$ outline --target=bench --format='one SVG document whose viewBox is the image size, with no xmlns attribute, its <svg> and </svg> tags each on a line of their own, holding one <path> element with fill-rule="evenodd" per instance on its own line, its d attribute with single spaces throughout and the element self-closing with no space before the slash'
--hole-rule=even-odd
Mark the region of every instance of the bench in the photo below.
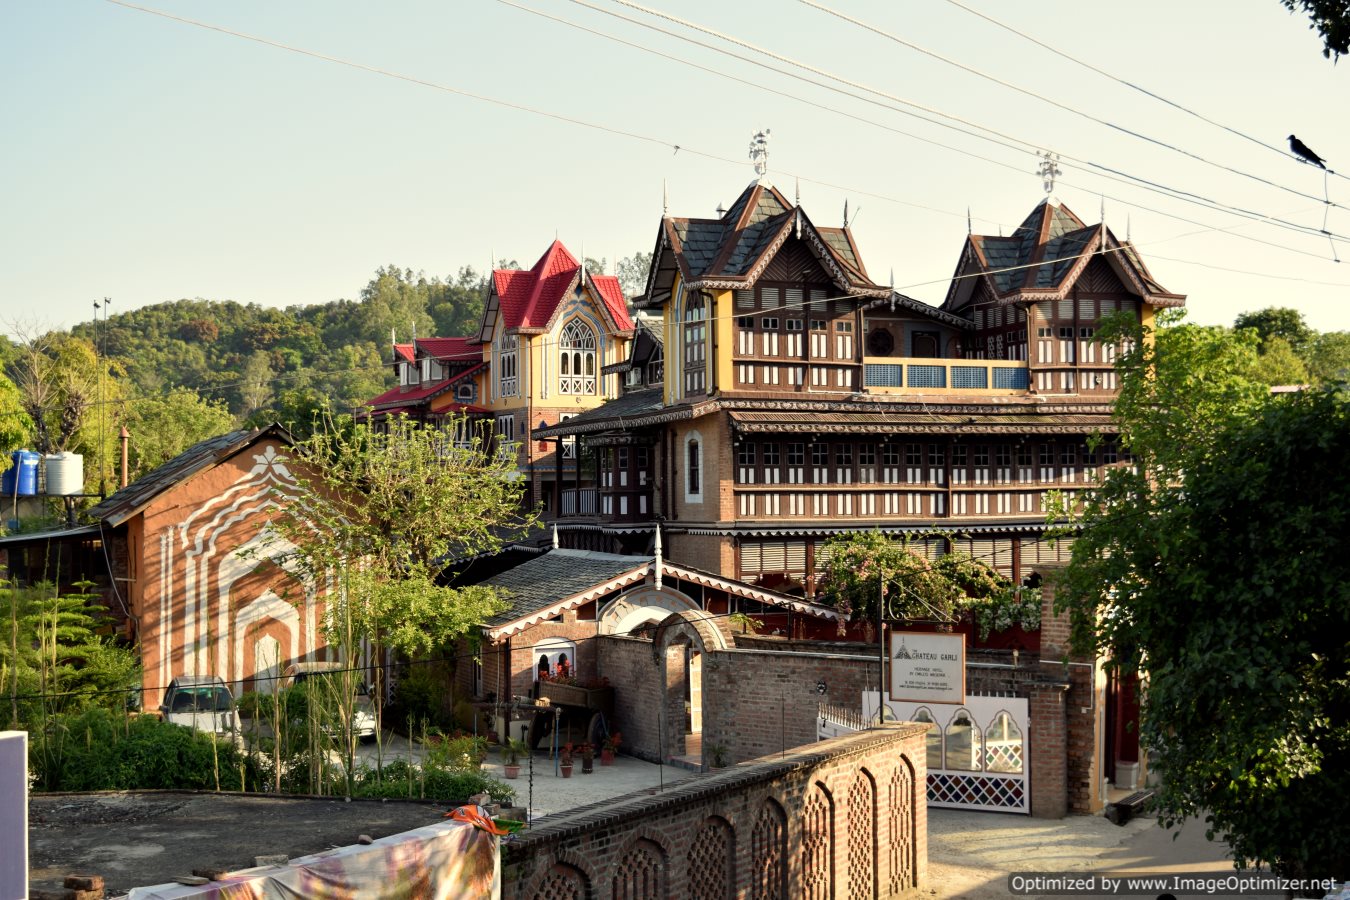
<svg viewBox="0 0 1350 900">
<path fill-rule="evenodd" d="M 1154 797 L 1154 790 L 1142 790 L 1134 793 L 1117 802 L 1108 805 L 1105 812 L 1105 817 L 1115 825 L 1123 825 L 1147 809 Z"/>
</svg>

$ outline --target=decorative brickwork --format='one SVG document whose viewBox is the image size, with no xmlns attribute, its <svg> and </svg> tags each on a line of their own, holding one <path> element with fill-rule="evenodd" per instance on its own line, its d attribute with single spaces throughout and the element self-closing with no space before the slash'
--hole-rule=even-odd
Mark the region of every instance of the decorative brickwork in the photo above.
<svg viewBox="0 0 1350 900">
<path fill-rule="evenodd" d="M 534 900 L 589 900 L 589 887 L 585 874 L 576 868 L 559 862 L 551 867 L 540 882 L 536 891 L 530 895 Z"/>
<path fill-rule="evenodd" d="M 871 897 L 881 885 L 909 885 L 886 895 L 908 895 L 922 889 L 926 870 L 926 810 L 922 796 L 915 797 L 911 808 L 877 819 L 878 785 L 921 783 L 924 776 L 923 728 L 910 724 L 897 724 L 826 740 L 681 783 L 656 796 L 643 791 L 546 818 L 502 846 L 502 900 L 654 898 L 755 898 L 759 900 Z M 863 840 L 849 838 L 855 828 L 864 834 Z M 905 867 L 892 872 L 897 860 Z"/>
<path fill-rule="evenodd" d="M 787 830 L 785 814 L 780 804 L 770 798 L 763 801 L 753 832 L 753 847 L 752 894 L 753 900 L 786 900 L 787 852 L 786 846 Z"/>
<path fill-rule="evenodd" d="M 869 900 L 876 896 L 875 866 L 876 812 L 875 794 L 876 790 L 870 773 L 865 769 L 860 769 L 849 791 L 847 799 L 848 884 L 850 900 Z"/>
<path fill-rule="evenodd" d="M 688 865 L 688 900 L 723 900 L 734 891 L 734 875 L 732 864 L 734 859 L 733 832 L 729 823 L 720 817 L 711 817 L 699 831 L 690 848 L 687 859 Z"/>
<path fill-rule="evenodd" d="M 664 900 L 666 896 L 666 868 L 663 849 L 652 841 L 640 839 L 624 852 L 614 878 L 612 894 L 613 900 Z"/>
<path fill-rule="evenodd" d="M 914 805 L 915 795 L 915 773 L 905 760 L 891 775 L 887 809 L 889 819 L 888 826 L 890 837 L 890 893 L 894 895 L 917 886 L 915 863 Z"/>
<path fill-rule="evenodd" d="M 801 836 L 802 896 L 808 900 L 828 900 L 832 897 L 834 836 L 833 831 L 833 801 L 824 785 L 817 782 L 810 791 L 804 805 L 801 820 Z"/>
</svg>

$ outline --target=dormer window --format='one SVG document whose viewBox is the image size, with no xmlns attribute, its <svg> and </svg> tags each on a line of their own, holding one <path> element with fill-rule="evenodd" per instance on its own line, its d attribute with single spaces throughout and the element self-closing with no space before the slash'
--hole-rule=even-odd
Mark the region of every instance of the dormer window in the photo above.
<svg viewBox="0 0 1350 900">
<path fill-rule="evenodd" d="M 560 344 L 559 376 L 561 394 L 592 395 L 596 393 L 596 334 L 580 319 L 574 319 L 563 329 Z"/>
</svg>

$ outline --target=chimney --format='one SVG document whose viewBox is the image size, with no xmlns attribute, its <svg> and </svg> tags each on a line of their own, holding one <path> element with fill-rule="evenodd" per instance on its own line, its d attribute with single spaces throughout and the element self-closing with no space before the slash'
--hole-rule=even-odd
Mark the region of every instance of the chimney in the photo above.
<svg viewBox="0 0 1350 900">
<path fill-rule="evenodd" d="M 120 456 L 121 467 L 120 472 L 120 487 L 125 488 L 128 484 L 128 458 L 129 432 L 124 424 L 120 430 L 119 438 L 121 447 Z"/>
</svg>

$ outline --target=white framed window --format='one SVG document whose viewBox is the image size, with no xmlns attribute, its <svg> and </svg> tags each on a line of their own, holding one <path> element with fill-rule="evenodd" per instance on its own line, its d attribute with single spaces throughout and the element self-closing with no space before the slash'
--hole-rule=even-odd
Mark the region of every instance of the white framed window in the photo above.
<svg viewBox="0 0 1350 900">
<path fill-rule="evenodd" d="M 684 440 L 684 451 L 683 456 L 685 468 L 685 501 L 689 503 L 703 503 L 703 442 L 700 434 L 696 431 L 688 433 Z"/>
<path fill-rule="evenodd" d="M 577 439 L 576 435 L 568 435 L 563 437 L 561 444 L 562 458 L 565 460 L 576 458 Z M 559 423 L 566 421 L 576 416 L 576 414 L 563 413 L 559 415 Z"/>
<path fill-rule="evenodd" d="M 498 337 L 497 346 L 498 378 L 499 396 L 515 396 L 519 394 L 519 377 L 517 343 L 516 338 L 503 333 Z"/>
<path fill-rule="evenodd" d="M 551 677 L 562 675 L 575 675 L 577 654 L 576 645 L 573 641 L 560 638 L 547 638 L 536 643 L 532 649 L 532 666 L 534 681 L 539 681 L 541 673 Z"/>
<path fill-rule="evenodd" d="M 706 392 L 706 356 L 707 310 L 703 296 L 697 292 L 684 294 L 683 332 L 684 366 L 684 387 L 686 396 Z"/>
<path fill-rule="evenodd" d="M 498 438 L 498 447 L 497 451 L 500 456 L 506 457 L 513 456 L 517 451 L 515 421 L 515 415 L 503 415 L 496 418 L 496 427 Z"/>
<path fill-rule="evenodd" d="M 596 393 L 596 337 L 594 332 L 582 319 L 573 319 L 562 330 L 560 341 L 559 372 L 560 393 L 576 395 L 592 395 Z"/>
</svg>

